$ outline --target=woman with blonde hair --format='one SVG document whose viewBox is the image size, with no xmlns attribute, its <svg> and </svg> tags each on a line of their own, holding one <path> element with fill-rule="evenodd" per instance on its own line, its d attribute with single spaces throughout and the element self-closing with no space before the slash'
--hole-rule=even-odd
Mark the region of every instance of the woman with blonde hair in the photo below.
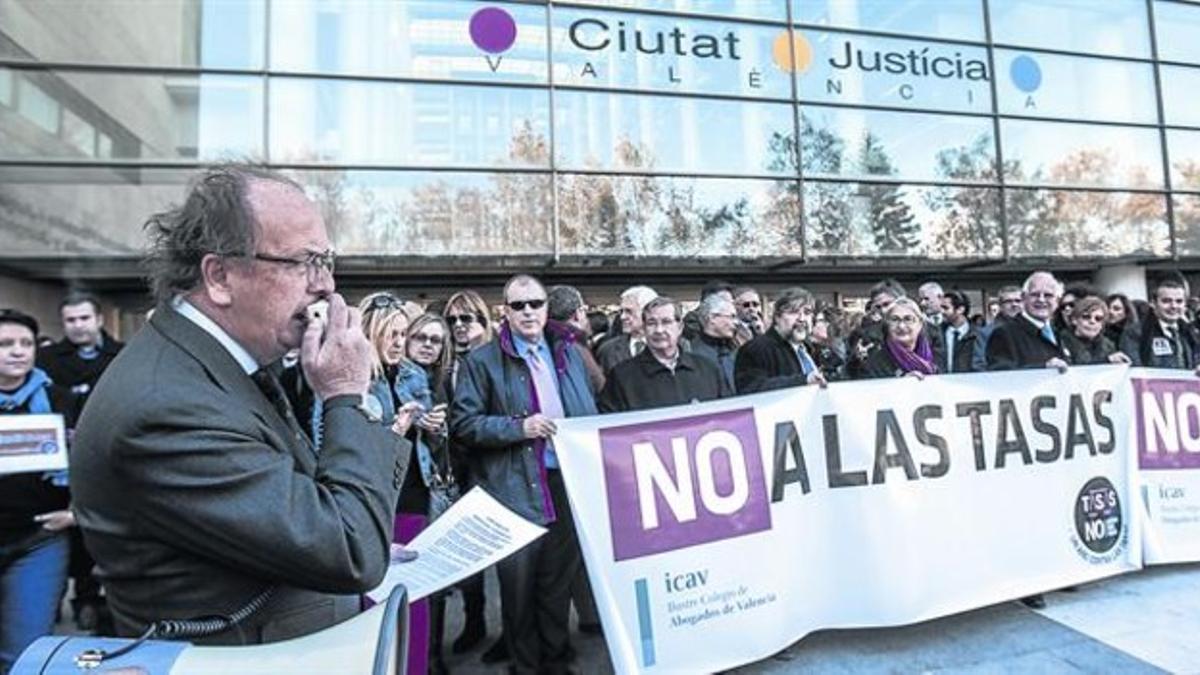
<svg viewBox="0 0 1200 675">
<path fill-rule="evenodd" d="M 409 437 L 414 427 L 414 422 L 424 409 L 419 401 L 407 400 L 398 396 L 396 387 L 406 362 L 405 351 L 411 321 L 410 317 L 411 305 L 389 292 L 376 292 L 365 296 L 358 305 L 362 318 L 362 328 L 371 345 L 372 379 L 366 398 L 366 405 L 379 415 L 381 423 L 388 426 L 398 435 Z M 427 651 L 428 619 L 427 604 L 423 601 L 413 604 L 410 609 L 408 673 L 424 675 L 427 669 L 428 657 Z M 416 533 L 408 533 L 399 504 L 393 526 L 395 543 L 408 543 Z M 401 495 L 401 504 L 406 498 L 409 491 L 409 477 L 420 472 L 415 456 L 417 452 L 414 445 Z M 399 556 L 407 557 L 413 555 L 403 551 Z"/>
</svg>

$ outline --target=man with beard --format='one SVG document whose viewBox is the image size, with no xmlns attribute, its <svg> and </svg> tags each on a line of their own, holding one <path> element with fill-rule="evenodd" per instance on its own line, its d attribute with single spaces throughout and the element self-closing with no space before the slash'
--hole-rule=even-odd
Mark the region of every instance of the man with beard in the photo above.
<svg viewBox="0 0 1200 675">
<path fill-rule="evenodd" d="M 737 393 L 743 394 L 809 384 L 827 385 L 827 376 L 823 371 L 823 365 L 816 358 L 817 351 L 809 342 L 814 313 L 814 297 L 804 288 L 794 287 L 783 290 L 777 297 L 773 306 L 773 322 L 770 329 L 741 347 L 735 360 L 734 376 Z"/>
<path fill-rule="evenodd" d="M 1176 369 L 1193 370 L 1200 376 L 1200 335 L 1194 325 L 1184 320 L 1188 291 L 1180 278 L 1168 278 L 1159 283 L 1152 297 L 1151 313 L 1143 322 L 1131 325 L 1122 336 L 1121 351 L 1129 356 L 1135 366 Z"/>
<path fill-rule="evenodd" d="M 706 358 L 682 351 L 679 346 L 682 329 L 682 315 L 678 303 L 669 298 L 661 296 L 648 303 L 643 311 L 643 319 L 647 340 L 647 349 L 637 356 L 616 366 L 611 372 L 597 405 L 601 412 L 622 412 L 711 400 L 731 395 L 732 391 L 726 385 L 715 363 Z"/>
</svg>

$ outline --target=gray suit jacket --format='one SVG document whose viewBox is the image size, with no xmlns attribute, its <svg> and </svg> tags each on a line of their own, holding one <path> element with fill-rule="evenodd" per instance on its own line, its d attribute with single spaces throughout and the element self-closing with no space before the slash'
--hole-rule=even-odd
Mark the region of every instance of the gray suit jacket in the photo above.
<svg viewBox="0 0 1200 675">
<path fill-rule="evenodd" d="M 249 376 L 214 338 L 169 307 L 162 307 L 112 364 L 92 394 L 77 429 L 70 466 L 73 507 L 107 593 L 119 633 L 133 636 L 154 620 L 235 612 L 269 585 L 278 587 L 270 602 L 240 627 L 201 642 L 208 644 L 248 644 L 281 640 L 321 630 L 358 612 L 358 594 L 378 585 L 387 569 L 395 508 L 410 452 L 407 442 L 346 405 L 325 412 L 323 446 L 319 455 L 305 437 L 298 438 Z"/>
</svg>

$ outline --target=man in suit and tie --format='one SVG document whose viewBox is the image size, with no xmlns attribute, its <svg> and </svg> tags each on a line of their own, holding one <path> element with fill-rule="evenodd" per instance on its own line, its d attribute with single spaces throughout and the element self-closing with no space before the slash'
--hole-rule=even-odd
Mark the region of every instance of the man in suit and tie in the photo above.
<svg viewBox="0 0 1200 675">
<path fill-rule="evenodd" d="M 1065 373 L 1070 357 L 1053 330 L 1053 317 L 1063 290 L 1062 284 L 1050 273 L 1045 271 L 1036 271 L 1028 277 L 1022 287 L 1022 313 L 997 325 L 987 342 L 986 355 L 988 370 L 994 371 L 1051 367 Z M 1042 593 L 1021 598 L 1022 603 L 1033 609 L 1042 609 L 1047 605 Z"/>
<path fill-rule="evenodd" d="M 944 293 L 942 300 L 942 323 L 944 334 L 945 363 L 939 364 L 943 373 L 956 373 L 973 372 L 975 369 L 972 362 L 976 345 L 979 335 L 969 319 L 970 309 L 970 302 L 966 294 L 958 290 L 952 290 Z"/>
<path fill-rule="evenodd" d="M 987 341 L 986 356 L 988 370 L 994 371 L 1048 367 L 1066 370 L 1069 357 L 1054 332 L 1052 322 L 1063 287 L 1050 272 L 1036 271 L 1027 278 L 1022 288 L 1022 313 L 1011 320 L 997 326 Z"/>
<path fill-rule="evenodd" d="M 374 421 L 363 401 L 370 377 L 370 345 L 360 330 L 360 316 L 334 292 L 332 251 L 319 210 L 291 180 L 255 167 L 231 165 L 210 170 L 196 181 L 182 206 L 150 218 L 152 281 L 159 305 L 147 326 L 128 343 L 94 391 L 78 428 L 71 468 L 73 507 L 106 588 L 119 635 L 137 635 L 155 620 L 228 615 L 263 597 L 266 603 L 237 626 L 204 639 L 206 644 L 250 644 L 294 638 L 335 624 L 359 611 L 359 595 L 379 584 L 388 568 L 394 510 L 410 452 L 405 441 Z M 315 449 L 299 426 L 275 375 L 275 367 L 286 352 L 296 348 L 315 395 L 323 401 L 323 440 Z M 318 300 L 328 300 L 328 327 L 307 318 L 306 307 Z"/>
<path fill-rule="evenodd" d="M 556 419 L 597 414 L 597 409 L 580 351 L 573 349 L 575 334 L 556 322 L 548 322 L 547 292 L 537 278 L 517 274 L 506 283 L 503 294 L 505 316 L 495 340 L 474 350 L 465 360 L 450 411 L 450 438 L 471 452 L 479 484 L 508 508 L 547 529 L 547 534 L 498 564 L 503 632 L 513 663 L 508 672 L 523 674 L 552 674 L 569 672 L 569 618 L 571 584 L 582 561 L 557 453 L 570 451 L 555 444 Z"/>
<path fill-rule="evenodd" d="M 1151 313 L 1143 322 L 1131 324 L 1122 336 L 1120 348 L 1131 360 L 1134 366 L 1192 370 L 1200 376 L 1200 334 L 1195 325 L 1185 319 L 1187 291 L 1182 278 L 1166 278 L 1158 284 L 1152 296 Z"/>
</svg>

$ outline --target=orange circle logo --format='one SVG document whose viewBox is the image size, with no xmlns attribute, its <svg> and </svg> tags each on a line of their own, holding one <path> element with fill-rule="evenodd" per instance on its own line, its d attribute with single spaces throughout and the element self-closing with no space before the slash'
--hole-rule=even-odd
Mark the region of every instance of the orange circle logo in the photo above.
<svg viewBox="0 0 1200 675">
<path fill-rule="evenodd" d="M 812 63 L 812 47 L 803 35 L 789 30 L 780 34 L 773 43 L 772 52 L 773 60 L 777 67 L 786 72 L 805 72 Z"/>
</svg>

